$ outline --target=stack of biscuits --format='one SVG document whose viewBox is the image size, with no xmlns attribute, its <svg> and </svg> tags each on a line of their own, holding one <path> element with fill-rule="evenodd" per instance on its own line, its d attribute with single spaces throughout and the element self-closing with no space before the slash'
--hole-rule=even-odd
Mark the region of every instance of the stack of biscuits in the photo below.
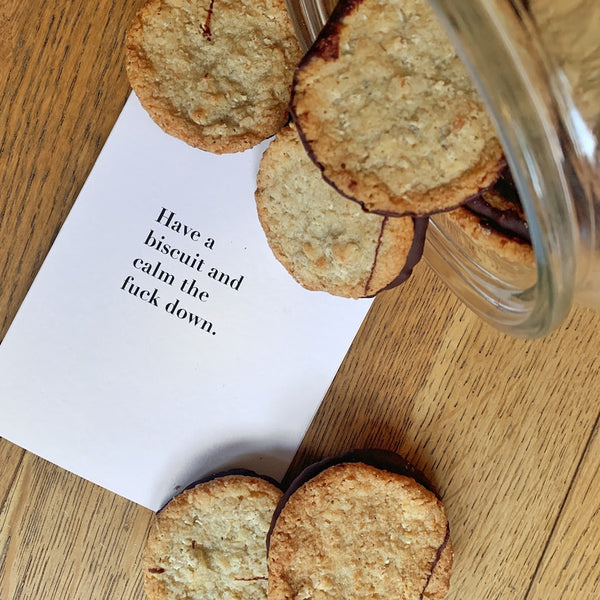
<svg viewBox="0 0 600 600">
<path fill-rule="evenodd" d="M 453 555 L 448 522 L 442 502 L 425 479 L 398 455 L 384 450 L 360 450 L 309 466 L 298 476 L 284 494 L 273 481 L 248 471 L 220 473 L 194 485 L 171 500 L 154 518 L 143 555 L 144 587 L 149 600 L 188 600 L 195 598 L 229 600 L 261 600 L 389 598 L 443 600 L 449 589 Z"/>
<path fill-rule="evenodd" d="M 259 219 L 274 255 L 303 287 L 350 298 L 369 297 L 405 281 L 421 258 L 429 216 L 441 213 L 474 241 L 508 260 L 532 265 L 533 257 L 526 220 L 506 166 L 503 152 L 483 103 L 427 0 L 340 0 L 312 47 L 303 56 L 283 0 L 146 0 L 127 33 L 127 72 L 133 89 L 148 113 L 166 132 L 195 147 L 215 153 L 239 152 L 275 136 L 261 161 L 255 195 Z"/>
</svg>

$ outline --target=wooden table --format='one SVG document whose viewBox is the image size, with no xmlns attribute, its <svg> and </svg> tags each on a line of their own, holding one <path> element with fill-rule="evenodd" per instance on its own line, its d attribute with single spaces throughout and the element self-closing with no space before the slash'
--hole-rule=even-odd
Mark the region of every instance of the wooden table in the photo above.
<svg viewBox="0 0 600 600">
<path fill-rule="evenodd" d="M 475 318 L 422 263 L 406 286 L 378 297 L 336 376 L 290 468 L 288 478 L 310 461 L 354 447 L 378 446 L 404 453 L 431 478 L 445 499 L 456 553 L 450 599 L 594 599 L 600 597 L 600 439 L 598 428 L 600 389 L 600 315 L 578 308 L 554 335 L 533 342 L 507 338 Z M 55 2 L 0 0 L 0 340 L 6 331 L 87 176 L 130 91 L 123 67 L 123 39 L 127 24 L 142 2 L 59 0 Z M 143 599 L 140 554 L 152 513 L 56 467 L 0 439 L 0 600 Z"/>
</svg>

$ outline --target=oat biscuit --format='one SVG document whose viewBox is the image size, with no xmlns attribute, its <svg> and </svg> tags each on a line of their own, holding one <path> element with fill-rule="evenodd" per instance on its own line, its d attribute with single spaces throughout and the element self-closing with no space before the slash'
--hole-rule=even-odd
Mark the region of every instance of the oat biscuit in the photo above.
<svg viewBox="0 0 600 600">
<path fill-rule="evenodd" d="M 276 137 L 264 154 L 259 168 L 256 197 L 258 215 L 269 244 L 275 256 L 295 279 L 306 289 L 324 291 L 338 296 L 359 298 L 373 295 L 391 285 L 396 285 L 407 279 L 422 253 L 427 222 L 423 219 L 391 218 L 365 213 L 358 204 L 347 199 L 324 181 L 319 170 L 306 154 L 293 125 L 287 125 Z"/>
<path fill-rule="evenodd" d="M 196 147 L 216 153 L 236 152 L 252 147 L 276 132 L 286 121 L 293 71 L 301 57 L 301 51 L 283 0 L 148 0 L 135 17 L 127 33 L 126 67 L 130 82 L 141 103 L 156 123 L 168 133 Z"/>
<path fill-rule="evenodd" d="M 484 192 L 468 200 L 463 206 L 449 212 L 442 216 L 455 225 L 467 235 L 475 246 L 506 261 L 531 267 L 536 263 L 530 237 L 527 219 L 509 170 L 507 167 L 496 183 Z"/>
<path fill-rule="evenodd" d="M 466 198 L 491 184 L 496 179 L 502 160 L 502 151 L 491 122 L 467 72 L 426 0 L 341 0 L 324 29 L 297 69 L 292 91 L 291 110 L 307 149 L 328 180 L 345 195 L 362 203 L 367 210 L 387 214 L 425 215 L 458 206 Z"/>
<path fill-rule="evenodd" d="M 326 468 L 301 485 L 286 498 L 271 527 L 268 554 L 269 578 L 269 600 L 288 600 L 299 598 L 346 600 L 364 598 L 398 598 L 404 600 L 443 600 L 448 592 L 452 562 L 452 550 L 448 524 L 442 504 L 435 495 L 410 477 L 360 462 L 342 462 Z"/>
<path fill-rule="evenodd" d="M 266 537 L 273 512 L 282 493 L 275 485 L 260 477 L 242 474 L 233 474 L 213 478 L 181 493 L 165 506 L 154 518 L 143 555 L 144 586 L 149 600 L 183 600 L 189 598 L 233 600 L 243 597 L 249 600 L 266 600 L 267 590 Z"/>
</svg>

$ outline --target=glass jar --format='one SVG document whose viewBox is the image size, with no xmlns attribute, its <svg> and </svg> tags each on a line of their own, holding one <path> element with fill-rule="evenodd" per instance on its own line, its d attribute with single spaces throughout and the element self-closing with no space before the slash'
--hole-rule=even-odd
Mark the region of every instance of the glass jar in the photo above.
<svg viewBox="0 0 600 600">
<path fill-rule="evenodd" d="M 497 328 L 512 335 L 531 338 L 545 335 L 560 325 L 576 302 L 600 310 L 600 40 L 600 2 L 596 0 L 472 0 L 465 2 L 430 0 L 462 60 L 466 64 L 494 122 L 526 214 L 536 265 L 527 267 L 493 256 L 485 255 L 442 213 L 431 218 L 424 256 L 429 265 L 470 308 Z M 336 4 L 335 0 L 288 0 L 288 7 L 300 39 L 306 48 L 311 44 Z"/>
</svg>

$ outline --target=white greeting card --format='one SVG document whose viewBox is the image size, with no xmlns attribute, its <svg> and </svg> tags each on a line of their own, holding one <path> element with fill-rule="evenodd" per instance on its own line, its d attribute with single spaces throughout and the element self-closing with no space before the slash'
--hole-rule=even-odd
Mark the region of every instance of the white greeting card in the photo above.
<svg viewBox="0 0 600 600">
<path fill-rule="evenodd" d="M 218 156 L 194 149 L 165 134 L 151 121 L 132 94 L 96 164 L 0 348 L 0 435 L 68 470 L 154 510 L 185 485 L 213 471 L 233 467 L 247 467 L 280 479 L 285 471 L 369 307 L 370 300 L 347 300 L 300 288 L 273 257 L 259 224 L 253 197 L 258 166 L 264 145 L 243 153 Z"/>
</svg>

